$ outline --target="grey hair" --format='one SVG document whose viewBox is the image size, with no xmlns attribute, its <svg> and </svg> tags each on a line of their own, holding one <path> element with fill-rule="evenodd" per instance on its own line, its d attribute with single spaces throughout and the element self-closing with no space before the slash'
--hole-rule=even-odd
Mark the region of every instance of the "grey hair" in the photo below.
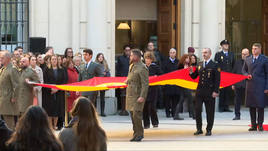
<svg viewBox="0 0 268 151">
<path fill-rule="evenodd" d="M 7 50 L 2 50 L 1 53 L 3 56 L 9 59 L 13 58 L 12 57 L 12 54 Z"/>
<path fill-rule="evenodd" d="M 212 53 L 211 49 L 207 47 L 204 47 L 203 50 L 205 49 L 209 51 L 211 53 Z"/>
<path fill-rule="evenodd" d="M 73 61 L 80 59 L 82 60 L 80 56 L 74 56 L 73 59 Z"/>
</svg>

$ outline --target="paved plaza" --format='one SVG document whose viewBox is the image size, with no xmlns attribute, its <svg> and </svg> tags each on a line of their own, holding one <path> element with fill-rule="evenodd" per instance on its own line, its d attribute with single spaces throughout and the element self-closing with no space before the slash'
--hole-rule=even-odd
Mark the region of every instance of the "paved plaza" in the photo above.
<svg viewBox="0 0 268 151">
<path fill-rule="evenodd" d="M 188 113 L 184 113 L 182 116 L 186 120 L 176 121 L 170 118 L 166 118 L 163 110 L 158 110 L 159 119 L 160 123 L 158 128 L 145 129 L 145 137 L 142 142 L 128 142 L 132 135 L 132 126 L 130 117 L 124 117 L 116 115 L 101 118 L 102 125 L 108 136 L 108 151 L 130 151 L 134 150 L 141 151 L 190 151 L 230 151 L 268 151 L 268 131 L 260 132 L 248 132 L 248 126 L 250 122 L 249 113 L 247 108 L 243 108 L 241 114 L 241 120 L 237 121 L 233 121 L 234 113 L 221 113 L 217 112 L 215 115 L 215 121 L 212 136 L 194 136 L 195 128 L 195 121 L 188 117 Z M 265 123 L 268 123 L 268 111 L 266 108 L 265 113 Z M 203 114 L 203 124 L 206 124 L 205 114 Z M 202 130 L 205 132 L 205 125 Z"/>
</svg>

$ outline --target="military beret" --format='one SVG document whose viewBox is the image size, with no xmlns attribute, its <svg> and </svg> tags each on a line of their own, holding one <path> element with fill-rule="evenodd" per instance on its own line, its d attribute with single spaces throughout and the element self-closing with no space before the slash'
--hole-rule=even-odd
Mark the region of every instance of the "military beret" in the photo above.
<svg viewBox="0 0 268 151">
<path fill-rule="evenodd" d="M 188 47 L 188 53 L 194 53 L 195 51 L 196 50 L 192 47 Z"/>
</svg>

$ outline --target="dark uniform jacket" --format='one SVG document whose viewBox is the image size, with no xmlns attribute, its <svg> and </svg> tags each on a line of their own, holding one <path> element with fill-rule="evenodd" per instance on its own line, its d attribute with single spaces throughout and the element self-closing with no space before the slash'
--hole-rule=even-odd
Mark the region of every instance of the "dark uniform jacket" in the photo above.
<svg viewBox="0 0 268 151">
<path fill-rule="evenodd" d="M 268 99 L 264 92 L 264 90 L 268 90 L 268 58 L 263 55 L 259 55 L 258 59 L 253 63 L 253 57 L 251 56 L 247 58 L 246 59 L 242 71 L 244 75 L 252 75 L 252 79 L 251 80 L 247 80 L 246 89 L 246 105 L 247 107 L 264 108 L 268 103 Z"/>
<path fill-rule="evenodd" d="M 222 71 L 228 72 L 232 72 L 232 70 L 234 66 L 235 62 L 234 55 L 232 52 L 228 51 L 228 56 L 225 55 L 223 51 L 219 51 L 221 52 L 217 52 L 215 55 L 215 60 L 214 58 L 215 62 L 219 65 L 217 66 L 220 67 Z"/>
<path fill-rule="evenodd" d="M 196 92 L 196 96 L 207 97 L 212 97 L 212 93 L 214 92 L 218 93 L 219 92 L 220 80 L 220 73 L 216 63 L 211 60 L 210 60 L 204 69 L 203 64 L 205 63 L 201 62 L 200 62 L 196 69 L 193 73 L 190 74 L 191 78 L 196 79 L 199 75 L 199 80 Z"/>
<path fill-rule="evenodd" d="M 242 69 L 244 64 L 244 60 L 242 59 L 236 61 L 233 69 L 232 72 L 236 74 L 242 74 Z M 245 88 L 246 86 L 246 80 L 244 80 L 235 84 L 235 88 Z"/>
<path fill-rule="evenodd" d="M 125 56 L 127 55 L 121 55 L 123 56 L 119 56 L 117 61 L 116 68 L 116 76 L 122 77 L 126 77 L 128 75 L 129 67 L 129 57 Z"/>
<path fill-rule="evenodd" d="M 178 62 L 179 62 L 176 58 L 174 62 L 173 62 L 168 58 L 167 58 L 164 63 L 163 66 L 163 72 L 166 73 L 172 72 L 178 70 Z M 180 88 L 178 86 L 172 85 L 166 85 L 168 86 L 164 86 L 164 91 L 165 95 L 173 96 L 178 95 L 179 95 L 180 91 Z"/>
<path fill-rule="evenodd" d="M 140 61 L 141 62 L 134 63 L 130 65 L 130 67 L 127 79 L 127 83 L 126 102 L 126 109 L 130 111 L 143 111 L 144 103 L 146 102 L 141 103 L 137 102 L 137 101 L 139 97 L 143 97 L 146 101 L 147 94 L 148 92 L 149 82 L 149 73 L 147 67 Z"/>
</svg>

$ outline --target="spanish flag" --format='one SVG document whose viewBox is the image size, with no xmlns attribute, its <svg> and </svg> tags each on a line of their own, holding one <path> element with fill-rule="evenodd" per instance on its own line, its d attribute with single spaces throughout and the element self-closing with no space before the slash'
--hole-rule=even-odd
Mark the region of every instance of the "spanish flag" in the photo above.
<svg viewBox="0 0 268 151">
<path fill-rule="evenodd" d="M 124 88 L 128 86 L 123 82 L 126 81 L 127 77 L 94 77 L 94 78 L 87 80 L 79 82 L 69 84 L 59 85 L 44 84 L 36 83 L 32 83 L 39 86 L 61 90 L 70 91 L 96 91 L 112 89 L 117 88 Z M 151 86 L 162 85 L 175 85 L 189 89 L 195 90 L 196 89 L 198 84 L 199 78 L 198 78 L 194 80 L 189 76 L 189 70 L 187 69 L 181 69 L 183 70 L 179 70 L 158 76 L 153 76 L 149 77 L 149 85 Z M 226 87 L 230 86 L 247 78 L 247 76 L 236 74 L 224 72 L 221 72 L 221 77 L 220 88 Z"/>
</svg>

